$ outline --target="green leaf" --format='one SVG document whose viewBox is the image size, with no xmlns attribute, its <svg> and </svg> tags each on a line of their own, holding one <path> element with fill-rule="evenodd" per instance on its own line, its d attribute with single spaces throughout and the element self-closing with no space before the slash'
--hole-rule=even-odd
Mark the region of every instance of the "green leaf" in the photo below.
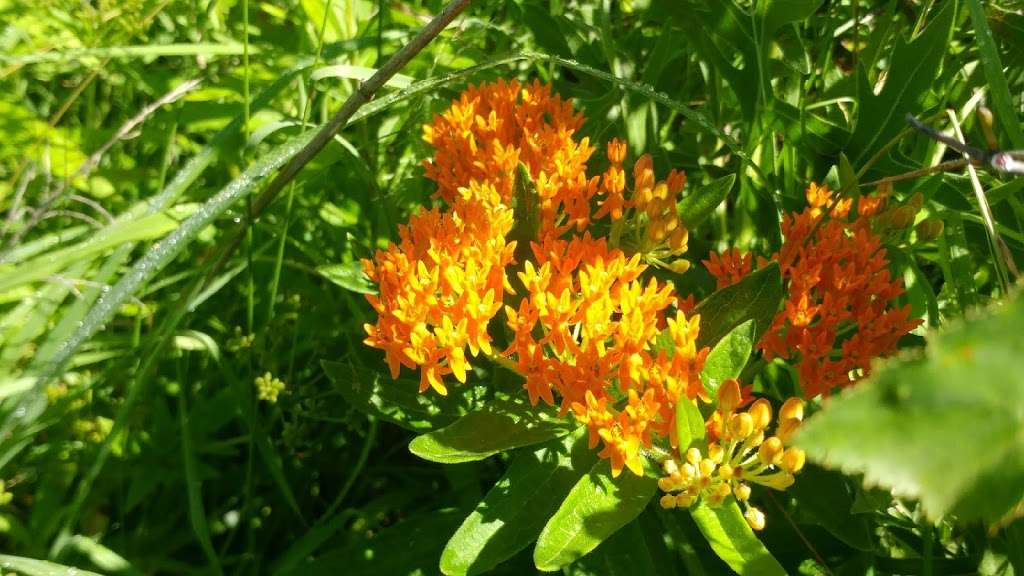
<svg viewBox="0 0 1024 576">
<path fill-rule="evenodd" d="M 746 364 L 756 342 L 755 333 L 755 321 L 751 319 L 744 322 L 731 331 L 715 345 L 707 357 L 701 375 L 702 381 L 710 393 L 714 394 L 721 382 L 733 378 L 738 378 Z"/>
<path fill-rule="evenodd" d="M 96 573 L 46 561 L 17 556 L 5 555 L 0 555 L 0 564 L 5 572 L 9 570 L 28 576 L 101 576 Z"/>
<path fill-rule="evenodd" d="M 692 445 L 696 442 L 701 442 L 705 436 L 705 420 L 695 402 L 687 398 L 680 398 L 676 406 L 676 426 L 679 451 L 682 455 Z"/>
<path fill-rule="evenodd" d="M 947 49 L 957 6 L 957 1 L 941 2 L 942 7 L 923 32 L 910 42 L 898 40 L 889 59 L 891 63 L 882 90 L 876 95 L 861 73 L 860 99 L 857 124 L 847 146 L 854 165 L 861 165 L 904 127 L 905 114 L 921 109 L 932 84 L 938 76 L 937 71 L 941 68 Z"/>
<path fill-rule="evenodd" d="M 764 546 L 749 526 L 734 499 L 730 498 L 720 506 L 710 507 L 702 501 L 690 509 L 690 513 L 701 532 L 717 555 L 736 572 L 742 576 L 763 576 L 786 575 L 785 570 Z"/>
<path fill-rule="evenodd" d="M 693 313 L 701 315 L 700 331 L 697 341 L 697 347 L 713 346 L 733 329 L 750 320 L 754 320 L 754 343 L 768 330 L 784 296 L 781 273 L 777 263 L 773 262 L 748 275 L 739 282 L 716 291 L 700 302 Z"/>
<path fill-rule="evenodd" d="M 514 555 L 536 539 L 547 522 L 583 474 L 591 468 L 596 460 L 596 452 L 588 448 L 585 431 L 582 427 L 577 433 L 547 442 L 535 449 L 517 452 L 507 471 L 465 520 L 449 541 L 441 557 L 440 568 L 447 575 L 484 573 Z"/>
<path fill-rule="evenodd" d="M 808 464 L 795 476 L 796 481 L 786 492 L 796 500 L 799 508 L 836 537 L 853 548 L 864 551 L 872 551 L 874 547 L 871 528 L 866 514 L 852 514 L 856 490 L 843 475 L 833 471 L 829 471 L 814 465 Z"/>
<path fill-rule="evenodd" d="M 458 524 L 461 514 L 456 510 L 449 509 L 419 515 L 384 529 L 372 537 L 361 537 L 341 548 L 325 552 L 310 562 L 302 564 L 284 574 L 308 576 L 344 574 L 348 576 L 364 576 L 418 574 L 435 573 L 437 560 L 447 536 Z"/>
<path fill-rule="evenodd" d="M 536 186 L 526 166 L 521 161 L 517 167 L 513 198 L 514 224 L 507 238 L 516 242 L 515 254 L 517 261 L 521 262 L 532 258 L 531 243 L 537 240 L 540 227 L 540 201 Z"/>
<path fill-rule="evenodd" d="M 764 41 L 768 41 L 776 31 L 784 25 L 804 20 L 813 15 L 821 4 L 823 0 L 769 0 L 758 3 L 758 9 L 763 19 L 762 28 Z"/>
<path fill-rule="evenodd" d="M 877 370 L 871 378 L 832 401 L 824 410 L 809 419 L 796 440 L 810 458 L 825 465 L 864 474 L 866 482 L 891 488 L 896 494 L 918 498 L 931 519 L 954 512 L 962 522 L 978 519 L 993 523 L 1021 502 L 1024 468 L 1024 374 L 1020 369 L 1020 359 L 1024 353 L 1024 301 L 1019 294 L 989 314 L 930 336 L 926 358 L 892 362 Z"/>
<path fill-rule="evenodd" d="M 678 209 L 679 217 L 687 228 L 692 230 L 709 217 L 713 212 L 725 199 L 731 190 L 736 178 L 735 174 L 730 174 L 713 181 L 701 189 L 693 191 L 679 203 Z"/>
<path fill-rule="evenodd" d="M 569 567 L 569 576 L 638 576 L 663 574 L 669 567 L 657 565 L 652 557 L 652 551 L 639 522 L 631 522 L 602 543 L 591 553 Z M 663 546 L 660 542 L 656 542 L 655 546 Z"/>
<path fill-rule="evenodd" d="M 348 263 L 336 264 L 320 266 L 316 268 L 317 272 L 332 282 L 350 291 L 361 294 L 377 294 L 377 287 L 366 275 L 360 262 L 352 262 Z"/>
<path fill-rule="evenodd" d="M 1004 71 L 1003 65 L 983 8 L 979 0 L 967 0 L 973 26 L 975 30 L 975 38 L 985 76 L 989 97 L 995 110 L 997 122 L 1004 127 L 1013 147 L 1018 149 L 1024 147 L 1024 135 L 1017 120 L 1017 114 Z"/>
<path fill-rule="evenodd" d="M 546 406 L 532 406 L 518 398 L 514 400 L 491 400 L 485 407 L 469 413 L 444 428 L 414 438 L 409 446 L 410 451 L 421 458 L 436 462 L 451 464 L 481 460 L 505 450 L 540 443 L 569 433 L 573 429 L 567 419 L 558 417 L 555 408 Z"/>
<path fill-rule="evenodd" d="M 610 461 L 601 459 L 587 474 L 578 481 L 552 518 L 547 523 L 538 540 L 534 553 L 534 561 L 537 568 L 543 571 L 555 571 L 592 551 L 603 541 L 632 520 L 642 512 L 657 489 L 657 480 L 644 476 L 637 476 L 627 470 L 616 479 L 611 478 Z"/>
<path fill-rule="evenodd" d="M 335 362 L 323 360 L 321 364 L 325 372 L 346 401 L 354 408 L 413 431 L 422 432 L 446 426 L 456 420 L 465 410 L 463 406 L 465 399 L 454 392 L 443 398 L 435 394 L 422 394 L 418 392 L 419 381 L 407 378 L 393 380 L 387 375 L 358 366 L 350 362 Z"/>
<path fill-rule="evenodd" d="M 845 153 L 840 152 L 839 159 L 838 173 L 840 186 L 839 191 L 839 197 L 848 198 L 856 196 L 859 192 L 858 180 L 854 169 Z"/>
</svg>

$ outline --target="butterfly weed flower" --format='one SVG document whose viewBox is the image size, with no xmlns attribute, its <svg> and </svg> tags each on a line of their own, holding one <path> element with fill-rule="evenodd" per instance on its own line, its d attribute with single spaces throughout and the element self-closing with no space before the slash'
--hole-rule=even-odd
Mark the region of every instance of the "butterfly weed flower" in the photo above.
<svg viewBox="0 0 1024 576">
<path fill-rule="evenodd" d="M 887 253 L 880 234 L 895 227 L 908 228 L 920 206 L 912 201 L 901 207 L 886 208 L 887 193 L 859 198 L 855 213 L 852 199 L 833 200 L 833 194 L 827 187 L 811 184 L 806 191 L 808 207 L 800 213 L 786 215 L 782 221 L 783 245 L 770 259 L 779 263 L 788 294 L 783 307 L 759 345 L 767 359 L 782 358 L 791 361 L 797 369 L 805 398 L 829 394 L 834 388 L 848 386 L 868 374 L 872 359 L 892 353 L 901 337 L 919 325 L 919 320 L 911 319 L 909 306 L 896 307 L 894 303 L 904 292 L 902 281 L 891 276 Z M 750 259 L 734 249 L 720 255 L 713 255 L 704 263 L 722 287 L 736 282 L 750 271 Z M 830 217 L 824 217 L 831 206 Z"/>
<path fill-rule="evenodd" d="M 663 508 L 687 508 L 702 500 L 710 506 L 719 506 L 731 495 L 744 507 L 748 524 L 755 530 L 764 529 L 765 515 L 749 502 L 753 484 L 783 491 L 794 483 L 794 475 L 804 467 L 805 455 L 801 449 L 785 445 L 803 420 L 803 401 L 798 398 L 790 398 L 783 404 L 775 421 L 774 433 L 768 434 L 773 418 L 772 405 L 764 398 L 757 399 L 745 410 L 740 410 L 742 394 L 738 381 L 731 379 L 722 383 L 717 394 L 718 406 L 709 418 L 710 441 L 703 453 L 699 447 L 687 447 L 681 459 L 669 458 L 661 463 L 665 475 L 658 480 L 658 486 L 665 494 L 659 499 Z"/>
<path fill-rule="evenodd" d="M 423 139 L 435 148 L 433 157 L 424 162 L 425 175 L 437 184 L 437 194 L 446 207 L 420 211 L 398 230 L 401 240 L 362 263 L 367 276 L 379 285 L 379 293 L 368 297 L 379 318 L 366 326 L 366 344 L 383 350 L 393 378 L 405 367 L 420 372 L 420 389 L 447 393 L 446 380 L 466 381 L 472 357 L 483 354 L 521 374 L 530 403 L 558 405 L 563 416 L 570 413 L 589 428 L 591 448 L 601 444 L 600 456 L 610 459 L 616 477 L 625 468 L 642 475 L 642 453 L 658 438 L 674 441 L 675 402 L 704 392 L 698 376 L 709 349 L 696 349 L 699 317 L 685 314 L 693 305 L 693 298 L 679 299 L 671 284 L 643 276 L 650 264 L 685 271 L 687 232 L 677 214 L 676 203 L 687 179 L 675 170 L 662 182 L 656 180 L 650 155 L 641 156 L 633 166 L 632 189 L 627 189 L 625 143 L 613 139 L 606 147 L 610 166 L 602 175 L 588 176 L 587 163 L 595 149 L 586 138 L 575 138 L 585 119 L 545 85 L 502 81 L 470 87 L 424 128 Z M 501 349 L 492 347 L 493 318 L 503 309 L 507 330 Z M 592 236 L 593 223 L 608 216 L 612 221 L 612 238 Z"/>
<path fill-rule="evenodd" d="M 431 388 L 443 395 L 448 392 L 443 377 L 450 374 L 459 382 L 465 383 L 469 366 L 466 351 L 472 356 L 491 353 L 491 338 L 486 325 L 501 308 L 504 293 L 510 290 L 504 268 L 512 261 L 515 243 L 505 241 L 513 223 L 512 211 L 498 201 L 493 185 L 473 182 L 461 192 L 462 198 L 451 211 L 422 210 L 399 229 L 400 243 L 377 252 L 374 259 L 363 261 L 365 274 L 379 286 L 379 295 L 367 297 L 378 314 L 377 324 L 365 324 L 366 344 L 384 350 L 392 377 L 397 378 L 401 366 L 420 370 L 420 392 Z"/>
</svg>

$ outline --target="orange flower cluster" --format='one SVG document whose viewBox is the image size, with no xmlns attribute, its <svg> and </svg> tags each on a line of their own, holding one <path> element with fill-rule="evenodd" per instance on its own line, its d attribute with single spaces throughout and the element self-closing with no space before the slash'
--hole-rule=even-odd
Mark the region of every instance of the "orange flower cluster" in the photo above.
<svg viewBox="0 0 1024 576">
<path fill-rule="evenodd" d="M 711 506 L 721 505 L 731 494 L 745 507 L 745 519 L 754 530 L 762 530 L 765 524 L 764 513 L 749 504 L 752 483 L 782 491 L 794 483 L 794 477 L 805 465 L 805 453 L 800 448 L 784 446 L 802 423 L 804 404 L 799 398 L 789 398 L 780 409 L 774 435 L 765 436 L 773 417 L 771 404 L 764 398 L 757 399 L 748 410 L 740 411 L 742 395 L 739 383 L 733 379 L 723 382 L 718 391 L 718 407 L 707 420 L 714 433 L 704 456 L 698 447 L 690 447 L 684 451 L 684 463 L 670 457 L 661 464 L 666 475 L 658 480 L 659 489 L 667 493 L 659 500 L 663 508 L 689 507 L 701 498 Z"/>
<path fill-rule="evenodd" d="M 871 359 L 894 352 L 898 339 L 917 326 L 921 321 L 910 319 L 910 306 L 894 307 L 891 303 L 904 292 L 901 280 L 892 278 L 888 269 L 889 262 L 881 238 L 871 228 L 879 223 L 892 226 L 894 220 L 906 220 L 906 206 L 883 212 L 886 201 L 885 194 L 859 199 L 856 217 L 850 218 L 852 199 L 836 201 L 829 219 L 822 221 L 833 196 L 827 187 L 811 184 L 806 194 L 809 205 L 802 213 L 786 215 L 781 226 L 785 240 L 780 251 L 770 258 L 778 262 L 788 289 L 788 298 L 760 345 L 767 359 L 785 358 L 793 361 L 798 369 L 805 398 L 829 394 L 833 388 L 848 386 L 869 372 Z M 720 287 L 734 283 L 750 271 L 751 259 L 734 249 L 721 255 L 712 255 L 705 265 L 716 278 Z"/>
<path fill-rule="evenodd" d="M 384 349 L 392 377 L 397 378 L 402 365 L 421 370 L 420 392 L 432 388 L 443 395 L 448 393 L 441 376 L 452 373 L 459 382 L 465 382 L 468 365 L 465 353 L 467 346 L 474 357 L 480 352 L 491 354 L 491 339 L 486 325 L 500 309 L 504 292 L 510 289 L 504 268 L 512 261 L 515 242 L 505 242 L 513 223 L 512 211 L 497 201 L 497 193 L 491 185 L 472 182 L 464 196 L 475 200 L 457 202 L 451 212 L 423 209 L 399 229 L 400 245 L 391 244 L 386 251 L 377 251 L 374 260 L 363 260 L 364 270 L 368 277 L 379 285 L 379 296 L 366 296 L 378 314 L 377 325 L 364 325 L 367 332 L 366 345 Z M 490 202 L 478 200 L 489 197 Z"/>
<path fill-rule="evenodd" d="M 542 398 L 553 405 L 552 387 L 560 394 L 562 412 L 572 411 L 589 428 L 591 448 L 602 440 L 604 447 L 600 455 L 611 459 L 613 475 L 617 476 L 625 465 L 638 475 L 643 474 L 640 447 L 651 447 L 651 434 L 674 439 L 675 404 L 678 399 L 695 397 L 703 388 L 699 377 L 708 349 L 696 350 L 695 340 L 699 329 L 699 315 L 687 319 L 679 309 L 667 321 L 667 332 L 672 342 L 670 349 L 657 349 L 660 321 L 676 298 L 672 288 L 651 278 L 646 284 L 639 278 L 645 267 L 637 254 L 629 258 L 620 250 L 608 250 L 606 242 L 585 236 L 568 241 L 554 240 L 543 245 L 533 244 L 538 268 L 528 261 L 519 276 L 527 292 L 517 308 L 505 307 L 509 326 L 515 337 L 506 354 L 515 357 L 517 369 L 523 376 L 532 403 Z M 623 397 L 627 402 L 621 410 L 614 407 Z"/>
<path fill-rule="evenodd" d="M 679 258 L 686 249 L 687 233 L 674 208 L 686 181 L 682 172 L 673 171 L 665 182 L 656 182 L 650 156 L 641 156 L 634 168 L 634 188 L 626 200 L 625 145 L 614 139 L 607 148 L 611 166 L 602 176 L 586 176 L 587 163 L 594 150 L 586 138 L 577 141 L 574 136 L 585 120 L 545 85 L 502 81 L 470 88 L 424 128 L 424 139 L 435 147 L 435 156 L 423 164 L 450 211 L 423 211 L 400 230 L 402 241 L 363 263 L 368 276 L 380 285 L 380 295 L 370 299 L 379 316 L 376 325 L 367 325 L 367 344 L 384 350 L 393 376 L 404 366 L 421 370 L 421 390 L 447 391 L 442 378 L 450 373 L 463 382 L 468 368 L 466 349 L 475 357 L 480 351 L 522 373 L 531 402 L 560 403 L 562 414 L 570 412 L 589 427 L 591 446 L 604 443 L 600 455 L 610 459 L 616 477 L 625 466 L 642 475 L 641 448 L 651 446 L 653 436 L 673 438 L 676 400 L 695 397 L 703 390 L 698 376 L 708 351 L 696 349 L 699 317 L 686 318 L 671 285 L 641 278 L 649 262 L 661 265 L 665 257 Z M 503 307 L 512 342 L 503 350 L 493 352 L 486 325 Z M 619 227 L 610 239 L 595 239 L 586 230 L 593 221 L 607 216 Z M 527 175 L 533 209 L 519 204 Z M 522 234 L 520 214 L 537 224 Z M 669 267 L 684 269 L 687 261 L 679 259 Z M 598 197 L 604 198 L 595 214 L 591 210 Z"/>
</svg>

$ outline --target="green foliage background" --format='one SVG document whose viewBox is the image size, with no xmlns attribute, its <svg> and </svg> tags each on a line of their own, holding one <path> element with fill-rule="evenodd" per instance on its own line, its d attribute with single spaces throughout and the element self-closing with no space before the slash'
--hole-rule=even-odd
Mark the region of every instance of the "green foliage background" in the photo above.
<svg viewBox="0 0 1024 576">
<path fill-rule="evenodd" d="M 407 448 L 412 437 L 458 422 L 472 432 L 511 426 L 502 413 L 457 420 L 516 384 L 510 374 L 481 366 L 472 385 L 445 399 L 417 394 L 414 374 L 391 382 L 380 355 L 360 344 L 372 311 L 360 293 L 370 290 L 354 263 L 386 244 L 414 209 L 435 200 L 419 165 L 430 153 L 419 128 L 469 84 L 507 76 L 549 82 L 589 117 L 583 134 L 599 144 L 616 135 L 628 142 L 631 157 L 650 151 L 660 174 L 675 166 L 687 170 L 690 196 L 681 206 L 703 219 L 690 233 L 690 260 L 732 245 L 767 255 L 780 245 L 779 213 L 802 208 L 805 184 L 823 180 L 851 195 L 861 183 L 926 167 L 944 158 L 936 143 L 906 128 L 905 113 L 945 128 L 947 107 L 956 111 L 971 142 L 986 142 L 974 114 L 982 95 L 993 111 L 1000 148 L 1024 148 L 1024 13 L 1016 1 L 812 0 L 528 0 L 477 2 L 397 75 L 250 226 L 243 219 L 252 197 L 303 143 L 309 128 L 325 122 L 365 78 L 444 6 L 441 2 L 374 2 L 363 0 L 0 0 L 0 480 L 0 566 L 25 574 L 51 573 L 52 562 L 106 574 L 257 573 L 400 574 L 489 569 L 514 575 L 560 565 L 569 574 L 716 574 L 730 571 L 690 515 L 640 506 L 610 538 L 597 527 L 580 535 L 596 551 L 567 566 L 561 557 L 538 558 L 529 545 L 562 501 L 545 501 L 545 488 L 563 496 L 595 462 L 565 431 L 534 433 L 452 457 L 442 431 L 417 438 L 416 455 Z M 806 432 L 809 453 L 849 474 L 812 466 L 789 492 L 758 496 L 770 522 L 761 540 L 788 573 L 1023 573 L 1024 532 L 1020 520 L 993 534 L 985 528 L 1022 500 L 1022 382 L 1010 378 L 1021 354 L 1019 299 L 987 324 L 969 324 L 928 340 L 928 355 L 884 371 Z M 928 175 L 894 184 L 897 199 L 922 192 L 925 215 L 943 220 L 946 229 L 934 242 L 904 232 L 889 251 L 915 314 L 934 330 L 1008 295 L 1000 276 L 1015 277 L 994 255 L 971 182 L 960 173 Z M 505 494 L 496 507 L 535 531 L 526 541 L 511 524 L 493 538 L 443 550 L 463 521 L 494 490 L 508 477 L 525 478 L 527 506 Z M 1024 246 L 1024 180 L 981 174 L 1007 260 L 1020 263 Z M 795 390 L 792 370 L 776 362 L 757 372 L 757 389 L 782 396 Z M 710 295 L 715 282 L 699 265 L 672 280 L 681 294 Z M 268 371 L 287 385 L 275 404 L 258 400 L 254 380 Z M 772 313 L 753 307 L 723 314 L 716 340 L 747 319 Z M 907 497 L 862 487 L 860 474 Z M 506 562 L 474 562 L 473 545 Z M 956 487 L 936 481 L 960 466 Z M 536 478 L 536 462 L 549 462 L 552 475 Z M 160 101 L 191 80 L 198 86 Z M 907 411 L 901 385 L 917 402 Z M 904 344 L 920 347 L 924 329 Z"/>
</svg>

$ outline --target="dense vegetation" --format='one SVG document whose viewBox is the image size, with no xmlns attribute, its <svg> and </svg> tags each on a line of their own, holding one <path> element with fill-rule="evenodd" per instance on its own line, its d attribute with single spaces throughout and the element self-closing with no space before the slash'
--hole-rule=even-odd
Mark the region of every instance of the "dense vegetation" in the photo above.
<svg viewBox="0 0 1024 576">
<path fill-rule="evenodd" d="M 360 106 L 319 151 L 309 144 L 345 103 L 443 8 L 446 3 L 359 0 L 0 0 L 0 570 L 25 574 L 533 573 L 538 567 L 570 574 L 1024 574 L 1024 305 L 1013 287 L 1024 261 L 1024 176 L 979 165 L 976 178 L 964 171 L 963 155 L 908 125 L 906 115 L 989 151 L 1024 149 L 1024 12 L 1015 0 L 511 0 L 473 3 Z M 623 172 L 633 192 L 635 161 L 671 190 L 667 213 L 625 196 L 637 231 L 661 218 L 689 233 L 643 254 L 647 277 L 673 293 L 651 314 L 649 342 L 692 370 L 695 403 L 664 387 L 654 444 L 610 449 L 592 410 L 570 406 L 571 388 L 528 374 L 532 323 L 514 335 L 504 311 L 481 327 L 499 335 L 490 362 L 472 346 L 471 367 L 459 368 L 454 345 L 436 374 L 372 327 L 401 305 L 379 262 L 421 207 L 463 208 L 461 167 L 439 176 L 445 150 L 480 159 L 425 129 L 471 85 L 551 86 L 586 122 L 550 111 L 527 118 L 529 126 L 573 125 L 571 132 L 537 133 L 570 147 L 590 142 L 586 178 Z M 771 468 L 795 483 L 784 491 L 732 487 L 747 512 L 664 498 L 656 463 L 683 462 L 690 440 L 706 453 L 725 438 L 737 403 L 780 412 L 777 435 L 799 447 Z M 559 215 L 528 206 L 545 188 L 537 172 L 550 159 L 481 160 L 515 220 L 473 238 L 482 245 L 495 236 L 545 244 L 508 265 L 509 293 L 537 293 L 522 262 L 579 232 L 554 226 Z M 606 208 L 616 193 L 607 183 L 571 210 L 616 249 L 622 229 Z M 834 323 L 823 349 L 785 340 L 807 315 L 807 332 Z M 664 323 L 669 309 L 701 316 L 700 336 Z M 824 268 L 787 260 L 787 247 L 810 246 Z M 847 266 L 865 252 L 876 268 L 861 285 Z M 621 382 L 600 401 L 640 409 Z M 803 396 L 808 422 L 799 434 L 790 397 Z M 801 282 L 818 275 L 831 279 L 814 292 Z M 630 306 L 613 302 L 609 318 L 617 322 Z M 948 173 L 922 170 L 959 159 Z"/>
</svg>

